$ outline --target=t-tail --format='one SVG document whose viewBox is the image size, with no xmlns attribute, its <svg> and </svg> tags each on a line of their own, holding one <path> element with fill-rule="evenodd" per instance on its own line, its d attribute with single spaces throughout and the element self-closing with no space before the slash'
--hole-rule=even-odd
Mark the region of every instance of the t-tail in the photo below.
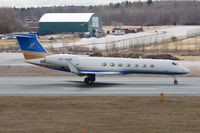
<svg viewBox="0 0 200 133">
<path fill-rule="evenodd" d="M 37 36 L 36 34 L 10 34 L 10 36 L 13 36 L 17 38 L 15 39 L 17 39 L 20 46 L 21 50 L 23 53 L 24 57 L 26 60 L 31 59 L 43 58 L 48 55 L 50 55 L 50 53 L 48 53 L 46 49 L 42 46 L 40 42 L 38 41 Z"/>
</svg>

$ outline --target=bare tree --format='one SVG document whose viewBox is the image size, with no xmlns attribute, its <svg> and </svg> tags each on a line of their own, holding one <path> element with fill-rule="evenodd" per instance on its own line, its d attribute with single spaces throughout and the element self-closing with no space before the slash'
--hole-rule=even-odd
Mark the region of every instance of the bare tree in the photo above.
<svg viewBox="0 0 200 133">
<path fill-rule="evenodd" d="M 200 25 L 200 1 L 155 1 L 147 0 L 147 2 L 140 2 L 142 1 L 132 2 L 127 1 L 120 3 L 110 3 L 109 5 L 89 6 L 57 6 L 49 7 L 27 8 L 0 8 L 0 32 L 6 32 L 6 33 L 15 31 L 19 30 L 21 25 L 19 21 L 24 22 L 26 18 L 39 20 L 41 16 L 45 13 L 75 13 L 94 12 L 99 14 L 103 21 L 103 25 L 111 25 L 114 23 L 118 25 L 176 25 Z"/>
<path fill-rule="evenodd" d="M 19 20 L 17 18 L 16 20 L 16 15 L 14 10 L 10 8 L 0 8 L 0 33 L 9 33 L 15 31 L 19 31 L 21 27 L 21 24 Z"/>
</svg>

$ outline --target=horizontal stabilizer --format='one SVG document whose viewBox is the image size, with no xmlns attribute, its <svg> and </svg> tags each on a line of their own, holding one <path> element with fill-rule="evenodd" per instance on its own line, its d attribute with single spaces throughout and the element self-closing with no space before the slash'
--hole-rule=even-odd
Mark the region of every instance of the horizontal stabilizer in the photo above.
<svg viewBox="0 0 200 133">
<path fill-rule="evenodd" d="M 9 34 L 8 36 L 20 37 L 25 38 L 36 38 L 31 34 Z"/>
</svg>

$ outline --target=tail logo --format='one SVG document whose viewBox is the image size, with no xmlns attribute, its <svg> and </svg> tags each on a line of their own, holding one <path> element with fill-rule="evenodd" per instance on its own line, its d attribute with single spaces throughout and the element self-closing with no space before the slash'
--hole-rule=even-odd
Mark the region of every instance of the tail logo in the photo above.
<svg viewBox="0 0 200 133">
<path fill-rule="evenodd" d="M 11 34 L 11 35 L 16 37 L 20 46 L 21 50 L 23 51 L 36 52 L 47 53 L 47 52 L 40 43 L 38 39 L 37 40 L 37 35 L 33 34 Z"/>
<path fill-rule="evenodd" d="M 27 48 L 28 49 L 33 49 L 33 48 L 35 44 L 33 41 Z"/>
</svg>

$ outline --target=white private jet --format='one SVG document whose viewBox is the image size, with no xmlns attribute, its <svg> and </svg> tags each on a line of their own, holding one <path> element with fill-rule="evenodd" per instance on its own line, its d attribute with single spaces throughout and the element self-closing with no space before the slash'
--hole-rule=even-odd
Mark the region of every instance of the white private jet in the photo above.
<svg viewBox="0 0 200 133">
<path fill-rule="evenodd" d="M 178 85 L 178 81 L 176 79 L 176 75 L 181 75 L 186 74 L 190 72 L 190 70 L 180 65 L 174 61 L 170 60 L 154 59 L 144 59 L 120 58 L 98 57 L 87 57 L 75 55 L 67 54 L 55 54 L 47 52 L 40 43 L 37 38 L 36 34 L 10 34 L 10 36 L 14 36 L 17 40 L 24 55 L 25 62 L 44 67 L 48 68 L 67 72 L 71 72 L 78 76 L 87 76 L 83 81 L 87 84 L 94 84 L 97 75 L 114 75 L 137 74 L 152 74 L 167 75 L 171 75 L 174 79 L 174 84 Z"/>
</svg>

